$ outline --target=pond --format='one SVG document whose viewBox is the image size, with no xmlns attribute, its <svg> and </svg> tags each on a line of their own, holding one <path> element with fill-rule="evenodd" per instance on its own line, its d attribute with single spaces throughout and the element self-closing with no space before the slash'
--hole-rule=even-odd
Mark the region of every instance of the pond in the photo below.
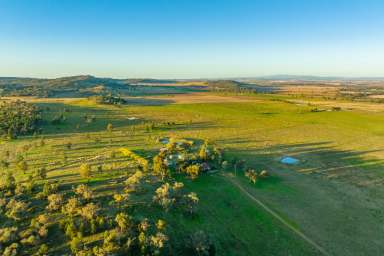
<svg viewBox="0 0 384 256">
<path fill-rule="evenodd" d="M 286 156 L 284 157 L 280 160 L 281 163 L 286 164 L 292 165 L 297 164 L 300 162 L 298 159 L 292 157 Z"/>
</svg>

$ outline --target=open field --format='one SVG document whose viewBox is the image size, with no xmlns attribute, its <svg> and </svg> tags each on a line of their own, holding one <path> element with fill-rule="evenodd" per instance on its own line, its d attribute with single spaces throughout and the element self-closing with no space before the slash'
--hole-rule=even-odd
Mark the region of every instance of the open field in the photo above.
<svg viewBox="0 0 384 256">
<path fill-rule="evenodd" d="M 201 92 L 200 93 L 180 94 L 169 95 L 165 96 L 151 97 L 144 97 L 144 101 L 156 100 L 162 100 L 170 102 L 168 103 L 181 104 L 186 104 L 209 103 L 219 103 L 242 102 L 253 102 L 257 101 L 255 98 L 251 97 L 228 96 L 216 95 L 211 93 Z"/>
<path fill-rule="evenodd" d="M 382 105 L 371 103 L 355 105 L 350 102 L 311 100 L 303 102 L 285 97 L 270 95 L 247 96 L 203 94 L 199 93 L 137 98 L 123 106 L 99 105 L 85 99 L 28 99 L 44 109 L 43 135 L 47 145 L 42 147 L 34 146 L 24 154 L 32 170 L 41 166 L 49 166 L 48 179 L 60 181 L 66 188 L 83 180 L 77 173 L 81 162 L 88 161 L 94 166 L 104 159 L 93 159 L 125 146 L 150 158 L 161 146 L 155 138 L 168 137 L 207 139 L 224 149 L 224 156 L 228 159 L 244 159 L 247 166 L 260 170 L 265 168 L 272 176 L 252 186 L 240 170 L 234 179 L 251 195 L 260 200 L 287 222 L 302 232 L 331 255 L 379 255 L 384 249 L 383 229 L 384 213 L 384 173 L 384 115 Z M 200 198 L 198 217 L 193 219 L 184 218 L 176 213 L 167 213 L 162 216 L 172 227 L 169 232 L 175 237 L 182 237 L 184 232 L 203 229 L 213 236 L 218 255 L 321 255 L 322 253 L 256 204 L 233 184 L 219 173 L 203 176 L 194 181 L 180 177 L 188 190 L 197 192 Z M 15 158 L 18 152 L 23 152 L 24 145 L 37 144 L 42 138 L 27 136 L 11 141 L 3 141 L 0 145 L 2 153 L 12 151 L 11 158 Z M 119 188 L 118 184 L 107 185 L 110 178 L 105 174 L 91 179 L 92 188 L 100 192 L 99 197 L 106 197 Z M 290 166 L 279 163 L 279 159 L 284 156 L 292 156 L 300 160 L 299 164 Z M 67 120 L 58 126 L 49 122 L 64 109 Z M 84 123 L 84 115 L 96 117 L 92 123 Z M 105 131 L 108 122 L 114 125 L 112 133 Z M 121 158 L 108 161 L 107 166 L 118 164 Z M 321 107 L 330 111 L 312 112 L 314 107 Z M 60 252 L 60 248 L 52 240 L 53 252 Z M 145 129 L 146 124 L 154 124 L 153 130 L 149 131 Z M 68 142 L 72 143 L 71 150 L 64 148 Z M 331 111 L 336 106 L 342 107 L 341 111 Z M 63 156 L 68 164 L 63 166 Z M 227 171 L 233 174 L 233 168 Z"/>
</svg>

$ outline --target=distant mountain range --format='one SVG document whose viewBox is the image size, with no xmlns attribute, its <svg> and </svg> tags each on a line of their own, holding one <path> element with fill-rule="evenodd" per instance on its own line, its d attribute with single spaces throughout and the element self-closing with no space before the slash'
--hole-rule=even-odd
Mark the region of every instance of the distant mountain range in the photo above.
<svg viewBox="0 0 384 256">
<path fill-rule="evenodd" d="M 251 88 L 255 86 L 255 81 L 268 81 L 272 84 L 278 84 L 282 81 L 285 82 L 308 82 L 315 83 L 339 81 L 345 84 L 353 83 L 353 81 L 366 81 L 372 83 L 368 81 L 384 81 L 384 77 L 332 77 L 310 76 L 286 75 L 278 75 L 255 77 L 236 77 L 228 79 L 126 79 L 100 78 L 89 75 L 82 75 L 78 76 L 74 76 L 51 79 L 28 78 L 10 77 L 0 77 L 0 95 L 7 96 L 27 96 L 50 97 L 86 97 L 90 96 L 110 93 L 115 94 L 129 95 L 147 93 L 145 94 L 156 93 L 182 93 L 189 88 L 191 90 L 211 89 L 216 90 L 236 90 L 240 88 Z M 184 85 L 183 89 L 179 85 Z"/>
</svg>

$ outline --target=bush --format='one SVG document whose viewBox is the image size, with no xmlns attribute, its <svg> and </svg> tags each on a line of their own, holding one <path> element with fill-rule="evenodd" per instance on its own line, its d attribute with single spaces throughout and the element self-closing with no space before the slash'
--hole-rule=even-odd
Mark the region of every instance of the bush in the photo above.
<svg viewBox="0 0 384 256">
<path fill-rule="evenodd" d="M 75 193 L 79 196 L 85 201 L 89 201 L 94 197 L 93 192 L 88 186 L 84 184 L 81 184 L 77 186 L 75 190 Z"/>
<path fill-rule="evenodd" d="M 10 246 L 6 247 L 2 255 L 5 256 L 14 256 L 18 255 L 18 253 L 19 245 L 16 243 L 12 243 Z"/>
<path fill-rule="evenodd" d="M 59 186 L 57 183 L 51 183 L 45 182 L 43 186 L 43 188 L 42 192 L 37 194 L 36 197 L 40 199 L 42 199 L 47 198 L 50 194 L 54 194 L 54 193 L 58 192 Z"/>
<path fill-rule="evenodd" d="M 165 160 L 161 154 L 159 154 L 153 158 L 153 169 L 154 173 L 160 176 L 162 180 L 169 175 L 169 173 L 168 166 L 166 165 L 164 160 Z"/>
<path fill-rule="evenodd" d="M 70 243 L 70 247 L 71 251 L 75 254 L 81 250 L 83 246 L 83 244 L 81 240 L 82 239 L 80 239 L 76 237 L 75 238 L 74 237 Z"/>
<path fill-rule="evenodd" d="M 48 201 L 49 203 L 47 207 L 47 210 L 51 211 L 55 211 L 60 209 L 63 203 L 63 198 L 61 194 L 52 194 L 48 196 Z"/>
<path fill-rule="evenodd" d="M 200 172 L 201 169 L 199 165 L 191 165 L 187 167 L 185 171 L 190 177 L 191 179 L 195 179 L 199 176 Z"/>
<path fill-rule="evenodd" d="M 213 243 L 207 234 L 203 231 L 198 231 L 191 235 L 189 239 L 187 244 L 188 244 L 189 249 L 193 251 L 195 255 L 204 256 L 216 255 L 215 254 L 215 248 Z"/>
<path fill-rule="evenodd" d="M 80 209 L 80 215 L 85 219 L 90 220 L 95 219 L 99 210 L 98 206 L 92 203 L 90 203 Z"/>
<path fill-rule="evenodd" d="M 7 192 L 8 192 L 15 189 L 16 185 L 15 179 L 13 175 L 12 174 L 8 172 L 8 173 L 0 175 L 0 191 Z"/>
<path fill-rule="evenodd" d="M 89 178 L 91 175 L 91 166 L 89 164 L 85 163 L 80 166 L 79 173 L 82 178 Z"/>
<path fill-rule="evenodd" d="M 71 216 L 75 215 L 78 211 L 78 207 L 80 206 L 80 203 L 78 199 L 76 198 L 71 198 L 69 199 L 68 199 L 67 203 L 62 207 L 62 211 L 63 213 L 68 215 Z"/>
<path fill-rule="evenodd" d="M 255 184 L 257 180 L 258 175 L 255 170 L 251 169 L 247 170 L 246 169 L 245 175 L 251 182 Z"/>
<path fill-rule="evenodd" d="M 10 227 L 6 228 L 0 229 L 0 245 L 4 245 L 9 244 L 16 241 L 17 239 L 17 227 Z"/>
<path fill-rule="evenodd" d="M 15 200 L 16 199 L 11 199 L 8 203 L 6 207 L 7 211 L 6 210 L 6 215 L 7 217 L 15 220 L 19 220 L 23 217 L 25 216 L 25 212 L 26 212 L 28 208 L 28 204 L 24 202 Z"/>
</svg>

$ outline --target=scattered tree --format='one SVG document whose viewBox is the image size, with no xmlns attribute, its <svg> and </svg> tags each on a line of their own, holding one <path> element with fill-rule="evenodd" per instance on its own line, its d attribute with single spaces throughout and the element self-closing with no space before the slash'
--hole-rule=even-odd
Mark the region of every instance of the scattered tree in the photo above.
<svg viewBox="0 0 384 256">
<path fill-rule="evenodd" d="M 80 166 L 79 173 L 82 178 L 87 178 L 89 179 L 91 175 L 91 166 L 89 164 L 85 163 L 84 163 Z"/>
</svg>

